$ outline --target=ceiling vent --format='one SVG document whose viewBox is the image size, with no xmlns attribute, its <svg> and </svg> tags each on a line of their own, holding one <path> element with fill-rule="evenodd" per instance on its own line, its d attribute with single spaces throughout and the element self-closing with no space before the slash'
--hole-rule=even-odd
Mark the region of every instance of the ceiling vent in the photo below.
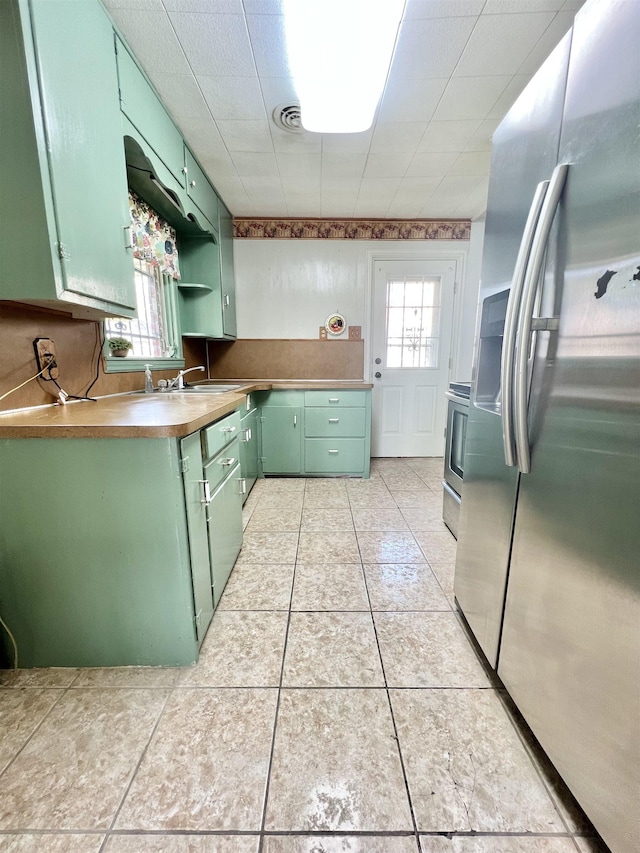
<svg viewBox="0 0 640 853">
<path fill-rule="evenodd" d="M 304 129 L 301 122 L 301 116 L 300 105 L 294 103 L 292 104 L 283 104 L 276 107 L 272 114 L 274 123 L 281 129 L 291 133 L 303 133 Z"/>
</svg>

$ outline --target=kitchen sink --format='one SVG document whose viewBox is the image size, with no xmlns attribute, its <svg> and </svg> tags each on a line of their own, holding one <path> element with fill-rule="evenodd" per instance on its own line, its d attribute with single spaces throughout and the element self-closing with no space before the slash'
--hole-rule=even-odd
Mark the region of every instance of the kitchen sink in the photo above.
<svg viewBox="0 0 640 853">
<path fill-rule="evenodd" d="M 244 386 L 241 384 L 204 384 L 202 385 L 191 385 L 187 386 L 182 389 L 174 388 L 167 390 L 154 389 L 153 396 L 180 394 L 221 394 L 227 392 L 236 390 Z M 146 394 L 150 393 L 143 390 L 129 392 L 136 395 Z"/>
</svg>

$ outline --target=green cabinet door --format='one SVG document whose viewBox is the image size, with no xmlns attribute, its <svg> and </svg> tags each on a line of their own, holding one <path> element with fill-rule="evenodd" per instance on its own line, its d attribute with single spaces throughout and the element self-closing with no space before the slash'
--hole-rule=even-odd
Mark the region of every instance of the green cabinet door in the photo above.
<svg viewBox="0 0 640 853">
<path fill-rule="evenodd" d="M 225 338 L 235 338 L 237 333 L 235 295 L 234 261 L 233 256 L 233 227 L 232 216 L 222 201 L 219 200 L 219 219 L 221 266 L 222 296 L 223 331 Z"/>
<path fill-rule="evenodd" d="M 195 620 L 198 643 L 202 643 L 213 614 L 213 594 L 209 558 L 206 514 L 203 489 L 203 474 L 201 452 L 200 433 L 195 433 L 180 441 L 187 522 L 189 538 L 189 548 L 193 589 Z"/>
<path fill-rule="evenodd" d="M 184 144 L 182 136 L 174 124 L 154 90 L 120 39 L 116 38 L 117 61 L 122 111 L 154 151 L 181 186 L 185 186 L 186 169 L 184 159 Z"/>
<path fill-rule="evenodd" d="M 244 415 L 241 422 L 240 443 L 240 460 L 242 477 L 245 482 L 243 498 L 244 504 L 258 476 L 258 411 L 254 409 Z"/>
<path fill-rule="evenodd" d="M 13 214 L 3 219 L 3 283 L 1 297 L 50 304 L 60 300 L 90 309 L 83 313 L 99 317 L 95 312 L 129 315 L 136 309 L 132 257 L 130 248 L 126 172 L 121 126 L 112 25 L 98 0 L 4 0 L 0 5 L 0 109 L 2 129 L 0 136 L 0 188 L 4 206 Z"/>
<path fill-rule="evenodd" d="M 209 549 L 214 599 L 214 607 L 218 605 L 223 591 L 241 548 L 243 538 L 242 515 L 241 472 L 238 462 L 214 494 L 208 507 L 208 527 Z"/>
<path fill-rule="evenodd" d="M 276 406 L 266 405 L 261 408 L 261 434 L 262 446 L 261 450 L 262 468 L 264 474 L 301 474 L 302 465 L 303 408 L 299 406 Z"/>
</svg>

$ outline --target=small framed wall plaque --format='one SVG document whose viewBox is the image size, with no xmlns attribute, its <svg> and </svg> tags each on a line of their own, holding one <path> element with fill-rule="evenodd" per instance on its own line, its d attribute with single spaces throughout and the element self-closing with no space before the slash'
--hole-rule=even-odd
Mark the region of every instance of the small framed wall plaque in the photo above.
<svg viewBox="0 0 640 853">
<path fill-rule="evenodd" d="M 336 313 L 331 315 L 326 319 L 325 326 L 328 334 L 334 336 L 338 336 L 344 333 L 347 327 L 346 321 L 343 315 L 342 315 Z"/>
</svg>

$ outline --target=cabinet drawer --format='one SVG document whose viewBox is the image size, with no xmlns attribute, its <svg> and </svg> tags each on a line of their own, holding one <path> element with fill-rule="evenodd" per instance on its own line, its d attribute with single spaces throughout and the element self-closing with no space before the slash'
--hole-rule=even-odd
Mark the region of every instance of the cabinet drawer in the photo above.
<svg viewBox="0 0 640 853">
<path fill-rule="evenodd" d="M 204 439 L 203 454 L 205 459 L 212 457 L 225 447 L 227 444 L 239 435 L 241 426 L 241 422 L 240 413 L 236 411 L 224 418 L 212 424 L 204 429 Z"/>
<path fill-rule="evenodd" d="M 305 472 L 310 473 L 362 473 L 364 466 L 364 440 L 356 438 L 327 439 L 323 438 L 307 438 L 305 442 Z"/>
<path fill-rule="evenodd" d="M 329 389 L 325 390 L 305 391 L 305 406 L 328 406 L 335 407 L 339 406 L 354 407 L 364 407 L 366 399 L 366 392 L 357 390 L 336 390 Z"/>
<path fill-rule="evenodd" d="M 237 437 L 231 442 L 224 449 L 211 459 L 203 466 L 204 478 L 209 483 L 209 493 L 213 494 L 216 489 L 234 467 L 239 464 L 240 450 L 239 441 Z"/>
<path fill-rule="evenodd" d="M 305 408 L 305 437 L 316 437 L 334 436 L 343 437 L 365 437 L 365 408 L 341 408 L 337 411 L 329 407 Z"/>
</svg>

